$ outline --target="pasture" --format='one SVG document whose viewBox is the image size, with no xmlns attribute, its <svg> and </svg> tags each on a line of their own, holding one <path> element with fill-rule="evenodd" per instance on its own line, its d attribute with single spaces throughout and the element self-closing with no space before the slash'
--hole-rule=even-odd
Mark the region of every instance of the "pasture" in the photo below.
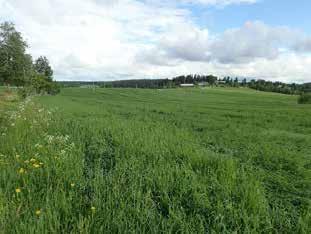
<svg viewBox="0 0 311 234">
<path fill-rule="evenodd" d="M 260 92 L 244 88 L 166 89 L 161 90 L 139 89 L 109 89 L 65 88 L 56 96 L 38 96 L 15 104 L 1 113 L 0 132 L 0 229 L 5 233 L 159 233 L 310 233 L 311 222 L 311 105 L 298 105 L 296 96 Z"/>
</svg>

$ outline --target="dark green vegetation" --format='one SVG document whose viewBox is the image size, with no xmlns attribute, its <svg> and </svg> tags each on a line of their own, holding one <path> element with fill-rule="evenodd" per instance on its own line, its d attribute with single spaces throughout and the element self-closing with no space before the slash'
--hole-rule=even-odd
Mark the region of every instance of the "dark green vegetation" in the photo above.
<svg viewBox="0 0 311 234">
<path fill-rule="evenodd" d="M 4 232 L 31 233 L 53 232 L 58 233 L 144 232 L 158 233 L 163 232 L 220 233 L 310 233 L 311 227 L 310 199 L 311 195 L 311 105 L 297 105 L 297 97 L 239 89 L 169 89 L 165 90 L 121 89 L 89 89 L 69 88 L 62 90 L 61 95 L 37 97 L 34 101 L 26 100 L 16 112 L 4 117 L 9 120 L 2 122 L 0 131 L 0 227 Z"/>
<path fill-rule="evenodd" d="M 184 75 L 169 79 L 145 79 L 129 80 L 90 82 L 68 81 L 58 82 L 64 87 L 69 87 L 92 86 L 98 86 L 106 88 L 145 88 L 154 89 L 173 88 L 178 87 L 182 84 L 193 84 L 199 86 L 209 86 L 232 87 L 246 87 L 257 90 L 271 92 L 287 94 L 300 94 L 303 92 L 311 92 L 311 83 L 299 84 L 294 83 L 290 84 L 279 82 L 266 81 L 261 79 L 255 80 L 250 80 L 234 78 L 230 77 L 218 78 L 212 75 Z"/>
<path fill-rule="evenodd" d="M 301 104 L 311 104 L 311 93 L 303 93 L 299 96 L 298 103 Z"/>
<path fill-rule="evenodd" d="M 34 63 L 31 55 L 26 53 L 26 49 L 28 48 L 27 42 L 23 38 L 21 33 L 16 30 L 14 24 L 7 22 L 5 22 L 0 24 L 0 85 L 23 87 L 19 91 L 20 96 L 25 98 L 26 96 L 34 93 L 35 92 L 40 94 L 44 93 L 55 94 L 59 92 L 59 88 L 56 82 L 53 82 L 53 71 L 49 64 L 48 58 L 40 56 Z"/>
</svg>

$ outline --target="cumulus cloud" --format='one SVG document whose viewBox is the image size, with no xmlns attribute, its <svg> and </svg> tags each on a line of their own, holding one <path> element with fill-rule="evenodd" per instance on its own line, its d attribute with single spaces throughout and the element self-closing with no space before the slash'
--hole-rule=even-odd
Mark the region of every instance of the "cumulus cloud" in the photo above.
<svg viewBox="0 0 311 234">
<path fill-rule="evenodd" d="M 220 76 L 227 75 L 257 77 L 285 81 L 310 81 L 311 73 L 307 68 L 311 64 L 310 57 L 311 45 L 309 37 L 302 32 L 285 27 L 272 27 L 261 22 L 248 22 L 238 28 L 229 29 L 219 34 L 211 34 L 209 30 L 198 25 L 194 19 L 190 8 L 185 6 L 189 4 L 224 6 L 230 4 L 251 4 L 258 1 L 252 0 L 182 0 L 178 1 L 130 0 L 52 0 L 28 0 L 0 0 L 0 21 L 6 20 L 13 21 L 26 38 L 30 46 L 30 51 L 35 57 L 46 55 L 50 60 L 55 71 L 55 78 L 59 80 L 102 80 L 138 78 L 159 78 L 170 77 L 185 73 L 213 73 Z"/>
<path fill-rule="evenodd" d="M 307 53 L 311 53 L 311 38 L 309 37 L 310 38 L 305 38 L 298 41 L 294 46 L 294 50 L 296 50 L 298 52 Z"/>
<path fill-rule="evenodd" d="M 290 45 L 287 45 L 295 42 L 299 36 L 299 33 L 286 27 L 270 27 L 259 21 L 248 22 L 240 28 L 227 30 L 221 35 L 211 44 L 210 49 L 213 59 L 214 59 L 222 63 L 248 63 L 258 58 L 274 59 L 278 57 L 281 52 L 281 49 L 286 48 Z"/>
<path fill-rule="evenodd" d="M 231 64 L 250 63 L 257 59 L 264 59 L 271 60 L 275 59 L 281 54 L 289 50 L 304 51 L 310 51 L 311 47 L 311 40 L 308 39 L 302 40 L 303 32 L 285 27 L 272 27 L 258 21 L 246 22 L 242 27 L 228 30 L 218 35 L 211 37 L 206 29 L 200 29 L 193 25 L 189 26 L 183 25 L 181 30 L 172 30 L 172 33 L 165 35 L 158 43 L 158 51 L 176 59 L 191 61 L 206 61 L 204 62 L 214 61 L 225 64 Z"/>
<path fill-rule="evenodd" d="M 246 3 L 248 4 L 252 4 L 258 2 L 258 0 L 182 0 L 183 2 L 188 3 L 197 4 L 214 5 L 223 5 L 240 4 Z"/>
<path fill-rule="evenodd" d="M 141 61 L 145 61 L 157 65 L 161 64 L 166 65 L 183 61 L 207 61 L 209 56 L 207 52 L 209 43 L 209 34 L 207 29 L 202 30 L 190 22 L 175 22 L 174 24 L 168 25 L 167 32 L 161 35 L 155 42 L 155 46 L 152 47 L 152 50 L 147 50 L 147 53 L 143 53 L 138 56 Z M 157 61 L 161 60 L 162 62 Z"/>
<path fill-rule="evenodd" d="M 202 30 L 193 25 L 188 24 L 188 25 L 182 24 L 184 25 L 177 25 L 168 33 L 161 38 L 159 42 L 159 46 L 166 52 L 168 57 L 174 58 L 178 58 L 190 61 L 204 61 L 208 59 L 207 51 L 209 44 L 209 37 L 208 30 Z"/>
</svg>

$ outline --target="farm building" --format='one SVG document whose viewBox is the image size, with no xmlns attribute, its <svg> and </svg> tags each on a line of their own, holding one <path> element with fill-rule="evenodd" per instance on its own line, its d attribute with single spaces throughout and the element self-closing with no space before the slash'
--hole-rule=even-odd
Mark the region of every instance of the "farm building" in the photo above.
<svg viewBox="0 0 311 234">
<path fill-rule="evenodd" d="M 226 81 L 224 80 L 219 80 L 215 83 L 220 84 L 226 84 Z"/>
<path fill-rule="evenodd" d="M 194 84 L 180 84 L 180 87 L 194 87 Z"/>
</svg>

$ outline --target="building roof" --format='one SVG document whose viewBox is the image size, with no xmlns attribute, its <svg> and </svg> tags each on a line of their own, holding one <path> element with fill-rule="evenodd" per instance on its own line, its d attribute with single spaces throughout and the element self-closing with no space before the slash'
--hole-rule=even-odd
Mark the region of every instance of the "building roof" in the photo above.
<svg viewBox="0 0 311 234">
<path fill-rule="evenodd" d="M 195 85 L 193 84 L 180 84 L 181 87 L 193 87 Z"/>
</svg>

